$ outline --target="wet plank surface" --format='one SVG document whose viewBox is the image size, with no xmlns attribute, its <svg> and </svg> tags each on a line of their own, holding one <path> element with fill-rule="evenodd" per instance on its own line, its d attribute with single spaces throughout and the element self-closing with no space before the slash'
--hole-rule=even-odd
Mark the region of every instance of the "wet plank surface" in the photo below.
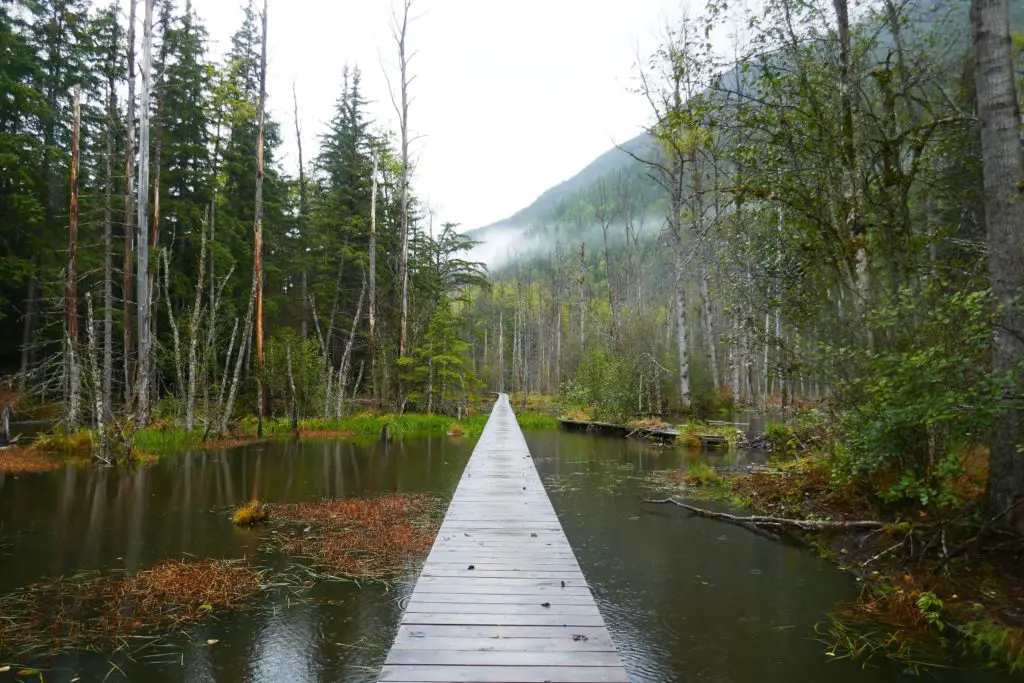
<svg viewBox="0 0 1024 683">
<path fill-rule="evenodd" d="M 617 652 L 538 475 L 506 395 L 500 396 L 463 475 L 403 617 L 399 631 L 378 680 L 393 683 L 449 682 L 480 683 L 618 683 L 629 682 Z"/>
</svg>

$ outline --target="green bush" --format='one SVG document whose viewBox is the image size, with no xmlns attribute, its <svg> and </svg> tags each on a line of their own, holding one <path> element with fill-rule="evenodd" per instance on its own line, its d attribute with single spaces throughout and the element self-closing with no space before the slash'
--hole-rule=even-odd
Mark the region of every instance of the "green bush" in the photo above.
<svg viewBox="0 0 1024 683">
<path fill-rule="evenodd" d="M 573 378 L 562 384 L 559 393 L 559 403 L 566 407 L 586 409 L 593 419 L 624 422 L 636 415 L 639 378 L 635 360 L 615 355 L 604 347 L 591 348 L 585 353 Z"/>
<path fill-rule="evenodd" d="M 891 501 L 911 501 L 925 505 L 959 505 L 954 483 L 964 474 L 963 459 L 975 445 L 982 443 L 1002 408 L 1003 381 L 989 370 L 993 323 L 991 298 L 987 290 L 942 296 L 934 288 L 922 293 L 903 292 L 899 303 L 878 308 L 871 321 L 886 348 L 868 355 L 864 377 L 846 386 L 842 392 L 847 405 L 842 424 L 848 436 L 847 445 L 837 462 L 837 473 L 849 480 L 880 472 L 896 476 L 898 480 L 880 493 Z"/>
</svg>

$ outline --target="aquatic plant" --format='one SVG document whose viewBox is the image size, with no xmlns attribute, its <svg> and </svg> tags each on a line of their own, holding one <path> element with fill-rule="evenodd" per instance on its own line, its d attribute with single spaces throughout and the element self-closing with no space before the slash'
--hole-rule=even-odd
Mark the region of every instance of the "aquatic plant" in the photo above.
<svg viewBox="0 0 1024 683">
<path fill-rule="evenodd" d="M 272 523 L 283 526 L 302 527 L 301 532 L 293 535 L 285 533 L 275 534 L 269 541 L 273 548 L 291 555 L 307 557 L 328 578 L 387 581 L 400 577 L 413 562 L 424 559 L 429 552 L 440 524 L 441 512 L 440 500 L 434 496 L 389 494 L 383 496 L 316 500 L 299 503 L 270 505 Z"/>
<path fill-rule="evenodd" d="M 11 446 L 0 450 L 0 473 L 13 474 L 42 473 L 58 468 L 60 464 L 58 460 L 39 450 L 31 447 Z"/>
<path fill-rule="evenodd" d="M 112 652 L 116 650 L 137 650 L 151 645 L 162 637 L 184 630 L 213 614 L 243 608 L 261 589 L 260 572 L 240 560 L 171 561 L 163 562 L 132 577 L 117 573 L 86 572 L 32 584 L 0 598 L 0 661 L 38 659 L 74 651 Z"/>
<path fill-rule="evenodd" d="M 266 521 L 268 517 L 266 507 L 257 500 L 254 499 L 238 507 L 234 512 L 231 519 L 232 523 L 236 526 L 252 526 Z"/>
<path fill-rule="evenodd" d="M 713 467 L 703 460 L 692 460 L 687 463 L 687 469 L 683 477 L 683 482 L 692 486 L 707 487 L 720 486 L 724 481 L 722 476 Z"/>
<path fill-rule="evenodd" d="M 990 619 L 983 618 L 970 621 L 962 629 L 961 647 L 967 652 L 987 659 L 991 663 L 1007 668 L 1012 674 L 1024 670 L 1024 631 L 1000 623 Z"/>
</svg>

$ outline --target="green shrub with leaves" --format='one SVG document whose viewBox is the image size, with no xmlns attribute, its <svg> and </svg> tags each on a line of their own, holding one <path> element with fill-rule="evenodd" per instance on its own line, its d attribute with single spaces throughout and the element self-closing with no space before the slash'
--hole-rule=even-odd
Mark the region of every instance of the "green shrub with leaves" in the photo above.
<svg viewBox="0 0 1024 683">
<path fill-rule="evenodd" d="M 975 291 L 942 296 L 936 286 L 922 293 L 902 292 L 897 302 L 878 308 L 870 321 L 885 348 L 867 356 L 865 374 L 842 391 L 846 405 L 844 427 L 848 435 L 847 446 L 839 455 L 837 473 L 849 480 L 866 475 L 884 473 L 897 476 L 896 482 L 880 492 L 891 501 L 912 501 L 925 505 L 955 506 L 961 503 L 953 484 L 965 474 L 964 458 L 982 442 L 1002 409 L 1003 381 L 989 370 L 993 326 L 991 297 L 988 291 Z"/>
<path fill-rule="evenodd" d="M 603 346 L 587 350 L 574 377 L 564 382 L 559 391 L 559 401 L 563 406 L 586 409 L 594 420 L 626 421 L 636 414 L 639 375 L 635 360 L 614 354 Z"/>
</svg>

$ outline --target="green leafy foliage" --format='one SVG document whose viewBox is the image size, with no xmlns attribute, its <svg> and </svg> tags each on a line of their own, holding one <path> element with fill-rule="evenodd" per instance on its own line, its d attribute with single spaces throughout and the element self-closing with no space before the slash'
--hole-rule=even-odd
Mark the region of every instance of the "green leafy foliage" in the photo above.
<svg viewBox="0 0 1024 683">
<path fill-rule="evenodd" d="M 559 392 L 559 401 L 564 407 L 585 409 L 593 419 L 625 422 L 637 413 L 637 387 L 638 379 L 636 363 L 628 358 L 614 354 L 603 346 L 586 350 L 575 376 L 563 384 Z"/>
<path fill-rule="evenodd" d="M 849 436 L 848 450 L 840 460 L 839 471 L 848 477 L 890 472 L 898 474 L 897 482 L 883 492 L 892 500 L 914 500 L 923 505 L 956 505 L 962 503 L 952 486 L 965 474 L 964 461 L 970 450 L 982 442 L 1001 410 L 1003 381 L 987 368 L 992 344 L 991 298 L 987 290 L 942 296 L 936 287 L 914 295 L 907 291 L 899 300 L 878 309 L 872 319 L 877 331 L 891 338 L 885 350 L 866 354 L 864 375 L 845 386 L 844 395 L 850 405 L 843 424 Z"/>
</svg>

